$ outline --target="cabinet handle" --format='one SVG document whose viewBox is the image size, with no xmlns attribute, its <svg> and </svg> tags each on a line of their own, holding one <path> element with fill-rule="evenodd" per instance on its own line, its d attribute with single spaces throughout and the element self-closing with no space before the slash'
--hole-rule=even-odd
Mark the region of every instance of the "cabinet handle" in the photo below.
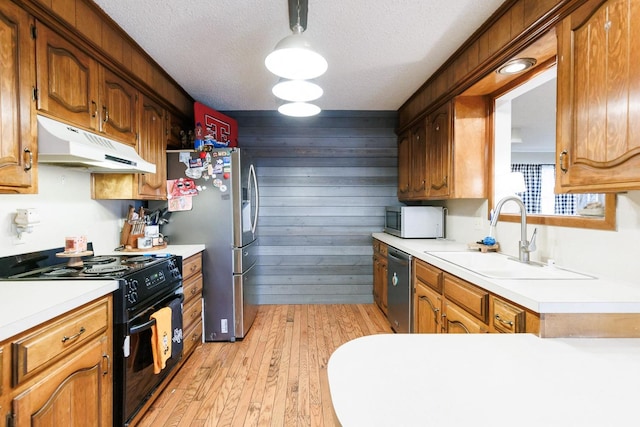
<svg viewBox="0 0 640 427">
<path fill-rule="evenodd" d="M 567 150 L 562 150 L 561 155 L 560 153 L 559 160 L 560 168 L 563 173 L 568 173 L 567 158 L 568 153 Z"/>
<path fill-rule="evenodd" d="M 98 107 L 96 102 L 92 100 L 91 103 L 94 108 L 93 109 L 92 117 L 95 118 L 97 116 L 98 112 Z"/>
<path fill-rule="evenodd" d="M 111 369 L 111 365 L 110 356 L 107 354 L 103 353 L 102 359 L 103 357 L 103 362 L 106 361 L 106 370 L 103 370 L 103 376 L 108 374 L 109 373 Z"/>
<path fill-rule="evenodd" d="M 512 327 L 514 326 L 514 322 L 512 321 L 507 321 L 503 319 L 497 314 L 495 315 L 495 319 L 504 325 L 509 326 L 507 327 Z"/>
<path fill-rule="evenodd" d="M 195 295 L 198 291 L 198 289 L 194 287 L 194 288 L 191 289 L 191 295 Z"/>
<path fill-rule="evenodd" d="M 103 122 L 106 123 L 107 123 L 109 119 L 109 112 L 107 107 L 103 105 L 103 117 L 104 115 Z"/>
<path fill-rule="evenodd" d="M 24 153 L 28 155 L 28 161 L 25 163 L 24 170 L 26 172 L 32 169 L 33 165 L 33 154 L 29 148 L 25 148 L 24 151 Z"/>
<path fill-rule="evenodd" d="M 75 334 L 70 336 L 63 336 L 62 341 L 61 339 L 62 343 L 65 343 L 67 341 L 78 338 L 81 335 L 85 332 L 86 332 L 86 329 L 83 327 L 81 327 L 78 333 Z"/>
<path fill-rule="evenodd" d="M 458 321 L 451 321 L 448 323 L 457 325 L 464 329 L 466 333 L 470 333 L 470 331 L 468 329 L 462 322 Z"/>
</svg>

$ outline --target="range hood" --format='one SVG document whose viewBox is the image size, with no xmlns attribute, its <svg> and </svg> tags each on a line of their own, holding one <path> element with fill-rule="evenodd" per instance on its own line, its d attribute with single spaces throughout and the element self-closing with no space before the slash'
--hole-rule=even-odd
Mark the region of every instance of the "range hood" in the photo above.
<svg viewBox="0 0 640 427">
<path fill-rule="evenodd" d="M 56 164 L 62 166 L 77 167 L 93 173 L 156 173 L 155 165 L 146 161 L 139 156 L 133 147 L 43 116 L 38 115 L 38 163 Z"/>
</svg>

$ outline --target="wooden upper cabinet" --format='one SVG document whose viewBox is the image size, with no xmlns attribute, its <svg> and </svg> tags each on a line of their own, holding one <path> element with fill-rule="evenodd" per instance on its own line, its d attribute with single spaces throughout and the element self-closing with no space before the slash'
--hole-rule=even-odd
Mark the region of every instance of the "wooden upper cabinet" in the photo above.
<svg viewBox="0 0 640 427">
<path fill-rule="evenodd" d="M 558 74 L 557 171 L 556 192 L 605 192 L 640 188 L 640 110 L 637 106 L 640 98 L 640 3 L 636 0 L 590 0 L 559 23 L 557 30 L 558 40 Z"/>
<path fill-rule="evenodd" d="M 411 184 L 411 198 L 416 199 L 424 197 L 427 193 L 427 172 L 426 168 L 427 164 L 427 142 L 426 123 L 422 119 L 419 124 L 412 129 L 411 136 L 411 176 L 410 180 Z"/>
<path fill-rule="evenodd" d="M 140 199 L 162 199 L 166 198 L 166 148 L 167 140 L 166 140 L 164 111 L 162 107 L 148 98 L 143 96 L 141 106 L 141 128 L 138 152 L 145 160 L 156 165 L 156 174 L 138 174 L 138 194 Z"/>
<path fill-rule="evenodd" d="M 452 144 L 451 131 L 451 104 L 447 103 L 429 116 L 429 138 L 427 146 L 427 193 L 429 198 L 447 198 L 450 193 L 451 157 L 451 148 Z"/>
<path fill-rule="evenodd" d="M 100 81 L 101 85 L 100 98 L 100 117 L 101 119 L 100 130 L 110 136 L 134 146 L 137 144 L 137 136 L 138 90 L 121 78 L 102 66 L 100 72 Z"/>
<path fill-rule="evenodd" d="M 44 25 L 38 24 L 36 45 L 37 65 L 38 109 L 63 121 L 105 134 L 107 136 L 134 146 L 137 142 L 137 113 L 138 91 L 124 79 L 102 66 L 93 58 Z"/>
<path fill-rule="evenodd" d="M 410 183 L 412 166 L 411 153 L 411 145 L 412 141 L 411 136 L 411 132 L 407 131 L 399 136 L 398 141 L 398 187 L 397 194 L 399 200 L 405 200 L 411 197 L 411 181 Z"/>
<path fill-rule="evenodd" d="M 92 199 L 106 199 L 161 200 L 166 199 L 166 150 L 167 142 L 165 128 L 165 110 L 158 104 L 143 94 L 139 94 L 138 118 L 139 138 L 137 145 L 137 152 L 145 160 L 156 165 L 156 173 L 134 174 L 92 174 Z"/>
<path fill-rule="evenodd" d="M 31 36 L 31 28 L 33 21 L 28 14 L 11 2 L 2 1 L 0 7 L 0 97 L 0 193 L 37 193 L 37 151 L 35 110 L 32 99 L 35 82 L 35 73 L 34 42 Z"/>
<path fill-rule="evenodd" d="M 459 198 L 487 198 L 487 181 L 488 137 L 486 132 L 488 116 L 487 99 L 482 96 L 462 96 L 446 103 L 427 116 L 426 120 L 420 119 L 419 124 L 400 136 L 399 141 L 398 184 L 399 182 L 398 196 L 400 200 L 437 200 Z"/>
<path fill-rule="evenodd" d="M 53 31 L 38 22 L 37 29 L 36 49 L 38 101 L 37 106 L 38 110 L 68 122 L 93 130 L 99 130 L 99 101 L 98 97 L 99 89 L 99 64 L 90 56 Z"/>
</svg>

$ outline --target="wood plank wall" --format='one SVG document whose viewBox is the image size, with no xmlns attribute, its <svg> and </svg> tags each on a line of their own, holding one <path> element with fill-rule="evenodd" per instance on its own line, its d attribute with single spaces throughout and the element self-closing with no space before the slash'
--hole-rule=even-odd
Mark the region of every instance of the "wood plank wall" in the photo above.
<svg viewBox="0 0 640 427">
<path fill-rule="evenodd" d="M 257 287 L 259 304 L 354 303 L 372 303 L 372 233 L 382 231 L 384 206 L 397 203 L 397 137 L 395 133 L 398 114 L 394 111 L 346 111 L 324 112 L 314 118 L 289 118 L 272 111 L 227 111 L 228 115 L 238 120 L 240 148 L 251 149 L 259 180 L 260 196 L 260 212 L 258 224 L 259 253 Z"/>
</svg>

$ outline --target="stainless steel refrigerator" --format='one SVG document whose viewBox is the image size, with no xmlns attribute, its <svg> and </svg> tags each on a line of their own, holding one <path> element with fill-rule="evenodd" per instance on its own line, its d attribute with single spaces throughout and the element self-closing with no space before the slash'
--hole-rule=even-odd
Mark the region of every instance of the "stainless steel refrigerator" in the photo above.
<svg viewBox="0 0 640 427">
<path fill-rule="evenodd" d="M 198 193 L 189 200 L 191 209 L 172 212 L 168 223 L 162 226 L 161 232 L 168 237 L 170 244 L 206 244 L 203 259 L 204 298 L 203 323 L 205 341 L 234 341 L 246 335 L 255 318 L 257 307 L 254 290 L 257 243 L 256 236 L 259 205 L 258 183 L 254 167 L 246 151 L 236 148 L 213 149 L 208 155 L 193 151 L 167 151 L 167 180 L 185 179 L 182 188 L 177 180 L 178 190 L 196 192 L 188 186 L 195 182 Z"/>
</svg>

